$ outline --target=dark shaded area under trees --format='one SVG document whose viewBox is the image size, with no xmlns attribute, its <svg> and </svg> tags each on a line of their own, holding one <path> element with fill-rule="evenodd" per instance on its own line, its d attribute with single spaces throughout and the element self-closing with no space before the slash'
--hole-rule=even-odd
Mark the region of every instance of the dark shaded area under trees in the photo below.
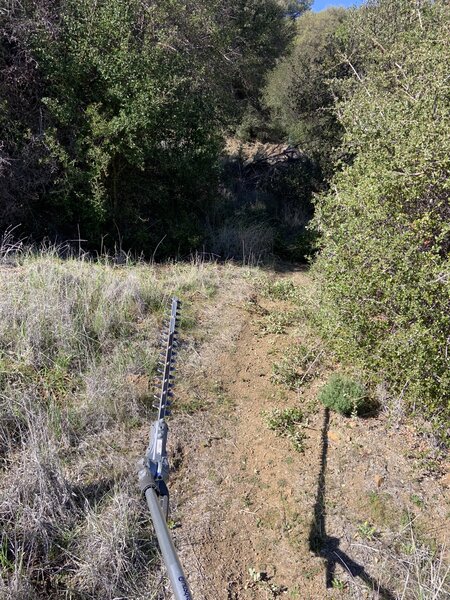
<svg viewBox="0 0 450 600">
<path fill-rule="evenodd" d="M 85 246 L 92 249 L 117 245 L 150 255 L 164 235 L 163 255 L 178 255 L 199 247 L 203 240 L 205 219 L 217 195 L 219 173 L 218 160 L 224 132 L 235 127 L 250 101 L 258 96 L 265 74 L 285 48 L 292 35 L 292 21 L 286 18 L 286 6 L 273 0 L 251 0 L 228 2 L 198 0 L 194 2 L 167 1 L 155 3 L 143 0 L 91 2 L 87 0 L 41 0 L 18 3 L 10 1 L 0 10 L 1 145 L 0 150 L 0 228 L 21 224 L 19 233 L 59 240 L 86 238 Z"/>
</svg>

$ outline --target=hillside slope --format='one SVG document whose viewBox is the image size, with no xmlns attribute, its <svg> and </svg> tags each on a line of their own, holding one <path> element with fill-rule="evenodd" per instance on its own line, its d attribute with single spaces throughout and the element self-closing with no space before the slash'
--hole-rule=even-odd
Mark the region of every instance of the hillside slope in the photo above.
<svg viewBox="0 0 450 600">
<path fill-rule="evenodd" d="M 413 423 L 404 423 L 401 413 L 388 406 L 364 419 L 328 413 L 317 401 L 318 391 L 331 373 L 341 368 L 309 327 L 314 305 L 314 289 L 307 273 L 289 266 L 281 272 L 199 262 L 161 266 L 96 264 L 76 259 L 65 260 L 46 254 L 20 257 L 12 265 L 0 267 L 0 446 L 1 596 L 7 598 L 136 599 L 171 597 L 146 508 L 137 491 L 134 463 L 145 451 L 151 419 L 150 400 L 161 325 L 168 299 L 174 292 L 184 300 L 174 416 L 170 420 L 172 531 L 196 598 L 211 600 L 286 598 L 445 598 L 445 546 L 449 509 L 447 464 Z"/>
<path fill-rule="evenodd" d="M 299 271 L 256 279 L 256 290 L 239 306 L 232 295 L 207 316 L 204 329 L 217 328 L 230 344 L 214 352 L 214 334 L 195 360 L 195 385 L 183 385 L 178 394 L 182 407 L 197 399 L 196 409 L 174 419 L 172 429 L 180 459 L 173 489 L 179 504 L 175 513 L 177 542 L 191 577 L 195 598 L 256 599 L 283 597 L 311 600 L 319 598 L 445 598 L 445 592 L 437 581 L 445 576 L 445 566 L 431 576 L 430 565 L 439 555 L 438 547 L 448 542 L 446 528 L 449 512 L 448 475 L 442 476 L 446 466 L 432 462 L 433 450 L 411 425 L 402 428 L 393 413 L 386 410 L 363 419 L 342 417 L 319 407 L 316 394 L 331 372 L 338 367 L 308 327 L 306 307 L 313 302 L 313 290 L 307 273 Z M 292 431 L 283 416 L 293 414 L 297 421 Z M 301 414 L 282 412 L 300 408 Z M 267 427 L 274 426 L 281 436 Z"/>
</svg>

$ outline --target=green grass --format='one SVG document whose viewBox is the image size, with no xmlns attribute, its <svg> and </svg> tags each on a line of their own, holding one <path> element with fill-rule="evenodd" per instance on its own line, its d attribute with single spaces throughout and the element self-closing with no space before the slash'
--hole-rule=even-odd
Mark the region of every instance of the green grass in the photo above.
<svg viewBox="0 0 450 600">
<path fill-rule="evenodd" d="M 272 300 L 279 300 L 295 302 L 299 297 L 299 288 L 289 279 L 272 280 L 267 278 L 262 280 L 259 287 L 263 296 Z"/>
</svg>

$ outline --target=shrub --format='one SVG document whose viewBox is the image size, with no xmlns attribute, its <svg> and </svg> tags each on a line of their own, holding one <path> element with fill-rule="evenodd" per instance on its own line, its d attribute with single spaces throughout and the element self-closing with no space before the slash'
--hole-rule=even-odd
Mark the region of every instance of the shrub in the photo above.
<svg viewBox="0 0 450 600">
<path fill-rule="evenodd" d="M 365 387 L 360 383 L 348 377 L 340 375 L 333 375 L 322 389 L 319 395 L 320 400 L 324 406 L 342 414 L 347 416 L 355 412 L 361 411 L 364 407 L 366 395 Z"/>
<path fill-rule="evenodd" d="M 424 1 L 417 5 L 410 0 L 381 0 L 367 4 L 353 14 L 348 36 L 359 44 L 360 65 L 353 81 L 339 85 L 346 95 L 338 109 L 346 134 L 346 151 L 354 155 L 353 163 L 335 176 L 329 193 L 317 201 L 315 224 L 322 236 L 322 248 L 315 269 L 320 290 L 319 325 L 340 358 L 362 368 L 373 383 L 385 382 L 391 394 L 403 400 L 406 406 L 424 416 L 444 439 L 448 427 L 450 382 L 448 333 L 450 325 L 449 282 L 450 218 L 448 175 L 450 168 L 448 145 L 448 73 L 445 66 L 450 60 L 447 38 L 450 7 L 443 1 Z"/>
<path fill-rule="evenodd" d="M 297 345 L 292 348 L 287 349 L 286 354 L 280 361 L 273 364 L 271 380 L 275 383 L 286 386 L 288 389 L 295 390 L 299 388 L 303 383 L 314 378 L 321 366 L 323 353 L 318 347 L 308 348 L 302 345 Z"/>
<path fill-rule="evenodd" d="M 285 437 L 290 440 L 296 450 L 300 452 L 304 451 L 304 444 L 303 444 L 305 436 L 302 426 L 304 418 L 302 411 L 300 409 L 293 407 L 294 408 L 280 409 L 276 409 L 269 413 L 264 413 L 265 418 L 269 429 L 276 432 L 280 436 Z"/>
</svg>

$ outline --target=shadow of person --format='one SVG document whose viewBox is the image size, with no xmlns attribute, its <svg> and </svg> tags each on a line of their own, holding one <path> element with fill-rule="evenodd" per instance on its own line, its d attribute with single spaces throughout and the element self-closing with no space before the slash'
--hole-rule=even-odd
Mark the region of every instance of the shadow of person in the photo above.
<svg viewBox="0 0 450 600">
<path fill-rule="evenodd" d="M 309 534 L 309 547 L 316 555 L 325 559 L 326 567 L 326 588 L 332 588 L 337 562 L 353 577 L 359 577 L 369 588 L 377 593 L 380 600 L 395 600 L 395 596 L 387 589 L 381 586 L 366 571 L 363 566 L 357 563 L 339 548 L 340 540 L 335 537 L 328 536 L 326 532 L 326 507 L 325 503 L 326 485 L 325 476 L 326 472 L 328 448 L 328 433 L 330 418 L 330 410 L 325 407 L 321 444 L 320 470 L 318 480 L 316 499 L 314 507 L 314 515 Z"/>
</svg>

